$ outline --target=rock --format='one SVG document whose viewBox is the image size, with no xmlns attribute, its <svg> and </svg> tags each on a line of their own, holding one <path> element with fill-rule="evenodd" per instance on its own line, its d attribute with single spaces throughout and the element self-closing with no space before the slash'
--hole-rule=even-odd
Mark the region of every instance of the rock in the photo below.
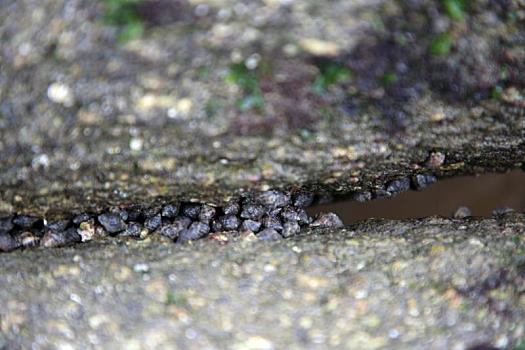
<svg viewBox="0 0 525 350">
<path fill-rule="evenodd" d="M 300 208 L 304 208 L 308 207 L 313 204 L 314 198 L 314 194 L 311 192 L 300 192 L 294 195 L 293 204 L 296 207 Z"/>
<path fill-rule="evenodd" d="M 83 222 L 89 221 L 91 218 L 91 216 L 86 213 L 82 213 L 73 217 L 72 222 L 73 224 L 78 226 L 79 225 Z"/>
<path fill-rule="evenodd" d="M 220 218 L 220 222 L 222 226 L 222 229 L 226 231 L 231 231 L 235 230 L 239 227 L 240 223 L 240 221 L 238 217 L 234 215 L 227 215 Z"/>
<path fill-rule="evenodd" d="M 0 233 L 0 252 L 9 252 L 16 249 L 20 246 L 16 239 L 10 234 L 8 233 Z"/>
<path fill-rule="evenodd" d="M 107 214 L 102 214 L 98 216 L 98 220 L 103 227 L 111 234 L 114 234 L 125 230 L 126 228 L 126 224 L 118 214 L 110 213 L 105 213 Z"/>
<path fill-rule="evenodd" d="M 127 220 L 136 222 L 141 221 L 142 216 L 143 218 L 142 208 L 139 206 L 134 206 L 127 208 L 128 217 Z"/>
<path fill-rule="evenodd" d="M 299 220 L 299 216 L 297 211 L 294 208 L 290 207 L 286 207 L 281 211 L 280 215 L 284 222 L 295 222 Z"/>
<path fill-rule="evenodd" d="M 175 204 L 168 204 L 163 207 L 161 211 L 161 216 L 165 218 L 172 219 L 176 217 L 178 213 L 179 209 L 179 206 Z"/>
<path fill-rule="evenodd" d="M 453 214 L 454 218 L 460 219 L 468 217 L 472 215 L 471 210 L 467 207 L 461 206 L 463 207 L 459 207 Z"/>
<path fill-rule="evenodd" d="M 298 219 L 298 223 L 301 225 L 309 225 L 313 220 L 304 209 L 300 209 L 297 211 Z"/>
<path fill-rule="evenodd" d="M 81 222 L 77 231 L 81 238 L 81 241 L 84 242 L 90 241 L 96 236 L 95 221 L 94 219 L 89 219 Z"/>
<path fill-rule="evenodd" d="M 278 191 L 272 190 L 270 191 L 262 192 L 256 196 L 256 200 L 261 204 L 269 208 L 275 208 L 284 207 L 290 204 L 290 196 Z"/>
<path fill-rule="evenodd" d="M 215 208 L 208 205 L 202 205 L 200 209 L 200 212 L 198 217 L 199 221 L 203 222 L 208 224 L 214 217 L 216 212 Z"/>
<path fill-rule="evenodd" d="M 418 190 L 422 190 L 433 184 L 438 181 L 436 177 L 432 175 L 419 174 L 413 177 L 413 185 L 414 189 Z"/>
<path fill-rule="evenodd" d="M 272 216 L 266 215 L 262 220 L 262 225 L 267 229 L 272 229 L 277 231 L 280 232 L 283 230 L 283 226 L 281 221 L 277 218 Z"/>
<path fill-rule="evenodd" d="M 69 220 L 59 220 L 47 224 L 45 228 L 56 232 L 67 230 L 65 229 L 69 226 L 70 222 Z"/>
<path fill-rule="evenodd" d="M 153 232 L 158 229 L 161 225 L 162 223 L 162 219 L 161 214 L 157 214 L 145 220 L 144 224 L 145 228 L 151 232 Z"/>
<path fill-rule="evenodd" d="M 4 218 L 0 219 L 0 234 L 8 232 L 14 228 L 14 225 L 11 217 L 6 217 L 8 218 Z"/>
<path fill-rule="evenodd" d="M 191 220 L 186 217 L 183 216 L 175 218 L 175 219 L 172 224 L 163 226 L 160 231 L 160 234 L 174 240 L 178 238 L 180 232 L 188 228 L 188 227 L 191 223 Z"/>
<path fill-rule="evenodd" d="M 316 228 L 340 228 L 344 226 L 344 225 L 340 218 L 334 213 L 320 213 L 314 221 L 310 226 Z"/>
<path fill-rule="evenodd" d="M 259 231 L 262 225 L 260 222 L 248 219 L 243 221 L 240 227 L 240 231 L 249 231 L 254 232 L 254 233 Z"/>
<path fill-rule="evenodd" d="M 187 204 L 183 206 L 182 210 L 182 214 L 194 220 L 197 219 L 200 212 L 200 205 L 196 204 Z"/>
<path fill-rule="evenodd" d="M 372 193 L 368 191 L 364 191 L 366 192 L 362 192 L 354 194 L 353 199 L 357 201 L 363 203 L 372 200 Z"/>
<path fill-rule="evenodd" d="M 431 152 L 428 158 L 425 163 L 425 166 L 432 169 L 438 168 L 445 163 L 445 156 L 443 153 L 439 152 Z"/>
<path fill-rule="evenodd" d="M 386 190 L 393 195 L 408 191 L 410 188 L 410 179 L 408 178 L 402 178 L 404 179 L 399 179 L 392 181 L 387 185 Z"/>
<path fill-rule="evenodd" d="M 38 218 L 24 215 L 20 215 L 15 217 L 12 221 L 15 225 L 23 229 L 28 229 L 32 227 L 40 220 Z"/>
<path fill-rule="evenodd" d="M 181 231 L 177 240 L 178 243 L 187 241 L 200 239 L 204 237 L 209 233 L 210 229 L 208 225 L 204 223 L 200 222 L 193 222 L 188 229 Z"/>
<path fill-rule="evenodd" d="M 58 232 L 48 230 L 44 236 L 41 241 L 41 245 L 48 248 L 53 247 L 59 247 L 68 245 L 83 241 L 82 240 L 82 237 L 78 234 L 76 228 L 70 228 L 64 231 Z"/>
<path fill-rule="evenodd" d="M 141 224 L 134 222 L 130 222 L 127 226 L 126 230 L 123 231 L 118 234 L 118 236 L 123 237 L 131 237 L 137 239 L 142 239 L 146 238 L 150 231 L 146 228 L 141 225 Z"/>
<path fill-rule="evenodd" d="M 214 232 L 219 232 L 223 231 L 223 227 L 221 222 L 220 219 L 213 219 L 211 223 L 211 231 Z"/>
<path fill-rule="evenodd" d="M 256 204 L 247 204 L 243 206 L 243 208 L 241 214 L 240 213 L 241 218 L 245 219 L 258 220 L 262 218 L 262 217 L 266 212 L 265 208 L 263 206 Z"/>
<path fill-rule="evenodd" d="M 226 215 L 236 215 L 239 213 L 240 209 L 240 207 L 238 203 L 236 202 L 230 202 L 223 207 L 223 213 Z"/>
<path fill-rule="evenodd" d="M 269 228 L 263 230 L 256 235 L 259 240 L 268 241 L 273 241 L 280 240 L 283 238 L 276 230 Z"/>
<path fill-rule="evenodd" d="M 301 228 L 297 222 L 286 222 L 283 226 L 282 236 L 286 238 L 290 237 L 299 233 Z"/>
<path fill-rule="evenodd" d="M 27 248 L 33 247 L 38 245 L 40 241 L 40 237 L 34 233 L 29 231 L 27 231 L 22 233 L 17 237 L 19 243 L 22 247 Z"/>
</svg>

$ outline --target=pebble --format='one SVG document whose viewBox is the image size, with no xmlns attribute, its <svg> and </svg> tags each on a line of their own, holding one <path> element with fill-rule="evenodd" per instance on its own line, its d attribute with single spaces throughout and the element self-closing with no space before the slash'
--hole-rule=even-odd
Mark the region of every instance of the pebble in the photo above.
<svg viewBox="0 0 525 350">
<path fill-rule="evenodd" d="M 257 234 L 257 238 L 260 240 L 267 241 L 273 241 L 280 240 L 283 238 L 276 230 L 269 228 L 263 230 Z"/>
<path fill-rule="evenodd" d="M 141 224 L 134 222 L 130 222 L 132 223 L 129 223 L 126 229 L 118 234 L 119 236 L 137 238 L 141 238 L 141 231 L 143 230 L 143 226 Z"/>
<path fill-rule="evenodd" d="M 312 224 L 310 224 L 311 227 L 320 228 L 340 228 L 344 226 L 343 223 L 339 217 L 334 213 L 322 213 L 317 216 L 317 217 Z"/>
<path fill-rule="evenodd" d="M 179 206 L 174 204 L 168 204 L 163 207 L 161 212 L 161 216 L 165 218 L 172 219 L 176 217 L 179 211 Z"/>
<path fill-rule="evenodd" d="M 11 235 L 7 233 L 0 233 L 0 252 L 9 252 L 18 248 L 19 244 L 15 238 Z"/>
<path fill-rule="evenodd" d="M 119 215 L 112 213 L 108 213 L 106 214 L 102 214 L 98 216 L 98 220 L 103 227 L 111 234 L 114 234 L 125 230 L 126 229 L 126 225 L 125 223 Z"/>
<path fill-rule="evenodd" d="M 141 207 L 135 206 L 134 206 L 127 209 L 128 219 L 126 220 L 132 221 L 136 221 L 134 222 L 140 221 L 140 220 L 142 216 L 142 212 Z"/>
<path fill-rule="evenodd" d="M 187 241 L 200 239 L 204 237 L 209 233 L 210 229 L 210 228 L 207 224 L 200 222 L 193 222 L 188 229 L 186 229 L 180 232 L 177 242 L 183 242 Z"/>
<path fill-rule="evenodd" d="M 162 219 L 161 214 L 157 214 L 145 220 L 144 224 L 145 228 L 151 232 L 153 232 L 158 229 L 161 225 L 162 223 Z"/>
<path fill-rule="evenodd" d="M 260 229 L 262 225 L 260 222 L 248 219 L 243 221 L 240 227 L 240 231 L 245 231 L 258 232 Z"/>
<path fill-rule="evenodd" d="M 231 202 L 227 204 L 226 204 L 223 209 L 223 213 L 226 215 L 236 215 L 239 213 L 240 209 L 240 207 L 238 203 L 236 202 Z"/>
<path fill-rule="evenodd" d="M 437 178 L 436 177 L 432 175 L 418 174 L 413 179 L 413 186 L 416 190 L 420 190 L 424 189 L 433 184 L 437 182 Z"/>
<path fill-rule="evenodd" d="M 177 217 L 172 224 L 161 227 L 163 228 L 160 230 L 160 234 L 174 240 L 179 236 L 180 232 L 188 228 L 188 227 L 191 223 L 191 219 L 190 219 L 186 217 Z"/>
<path fill-rule="evenodd" d="M 113 208 L 110 210 L 110 214 L 111 213 L 118 215 L 123 221 L 127 221 L 129 218 L 129 214 L 127 211 L 117 207 L 118 208 Z"/>
<path fill-rule="evenodd" d="M 297 222 L 287 222 L 283 225 L 282 236 L 286 238 L 290 237 L 299 233 L 301 228 Z"/>
<path fill-rule="evenodd" d="M 262 222 L 263 226 L 267 229 L 272 229 L 277 231 L 280 232 L 283 230 L 283 225 L 281 221 L 277 218 L 272 216 L 267 215 L 263 218 Z"/>
<path fill-rule="evenodd" d="M 267 207 L 271 208 L 275 208 L 284 207 L 290 204 L 290 196 L 278 191 L 271 190 L 263 192 L 256 196 L 256 200 L 261 204 Z"/>
<path fill-rule="evenodd" d="M 472 215 L 471 210 L 467 207 L 461 206 L 463 207 L 459 207 L 453 214 L 454 218 L 461 219 L 468 217 Z"/>
<path fill-rule="evenodd" d="M 35 217 L 27 216 L 23 215 L 20 215 L 15 217 L 12 221 L 15 225 L 23 229 L 28 229 L 32 227 L 39 221 L 39 219 Z"/>
<path fill-rule="evenodd" d="M 67 245 L 79 242 L 81 242 L 82 239 L 75 228 L 70 228 L 64 231 L 58 232 L 48 230 L 42 239 L 41 245 L 48 248 L 53 247 L 58 247 Z"/>
<path fill-rule="evenodd" d="M 220 222 L 223 230 L 230 231 L 236 230 L 239 226 L 240 225 L 240 221 L 238 217 L 234 215 L 227 215 L 220 218 Z"/>
<path fill-rule="evenodd" d="M 410 179 L 408 178 L 401 178 L 403 179 L 399 179 L 392 181 L 387 185 L 386 190 L 393 195 L 408 191 L 410 188 Z"/>
<path fill-rule="evenodd" d="M 280 214 L 281 218 L 286 222 L 295 222 L 299 220 L 299 216 L 296 210 L 293 209 L 295 208 L 287 207 L 285 208 L 284 208 Z"/>
<path fill-rule="evenodd" d="M 95 236 L 96 231 L 95 228 L 95 223 L 94 219 L 89 219 L 81 222 L 78 229 L 77 228 L 77 233 L 81 236 L 81 240 L 82 242 L 86 242 L 92 240 Z"/>
<path fill-rule="evenodd" d="M 19 242 L 22 247 L 27 248 L 33 247 L 38 245 L 40 241 L 40 239 L 37 235 L 32 232 L 28 231 L 21 233 L 18 239 Z"/>
<path fill-rule="evenodd" d="M 4 218 L 0 219 L 0 234 L 3 233 L 8 232 L 14 228 L 14 225 L 11 217 L 7 217 L 9 218 Z"/>
<path fill-rule="evenodd" d="M 313 220 L 304 209 L 300 209 L 297 211 L 298 217 L 298 223 L 301 225 L 309 225 Z"/>
<path fill-rule="evenodd" d="M 368 191 L 364 191 L 366 192 L 361 192 L 356 194 L 353 196 L 354 200 L 359 201 L 357 202 L 363 203 L 372 200 L 372 193 Z"/>
<path fill-rule="evenodd" d="M 208 205 L 202 205 L 200 209 L 200 212 L 198 217 L 199 221 L 203 222 L 208 224 L 214 217 L 216 213 L 216 209 L 215 208 Z"/>
<path fill-rule="evenodd" d="M 70 221 L 68 220 L 59 220 L 47 224 L 45 228 L 56 232 L 64 231 L 69 225 Z"/>
<path fill-rule="evenodd" d="M 296 207 L 301 208 L 305 208 L 313 204 L 314 198 L 314 194 L 310 192 L 300 192 L 294 195 L 293 204 Z"/>
<path fill-rule="evenodd" d="M 242 219 L 247 219 L 258 220 L 262 218 L 266 211 L 264 207 L 260 205 L 254 204 L 248 204 L 243 206 L 243 209 L 240 215 Z"/>
<path fill-rule="evenodd" d="M 89 221 L 91 218 L 91 216 L 86 213 L 82 213 L 80 214 L 75 216 L 72 220 L 73 224 L 78 226 L 79 225 L 83 222 Z"/>
<path fill-rule="evenodd" d="M 445 156 L 443 153 L 439 152 L 431 152 L 428 158 L 425 163 L 426 166 L 433 169 L 438 168 L 445 163 Z"/>
<path fill-rule="evenodd" d="M 301 226 L 326 227 L 339 227 L 343 225 L 335 214 L 325 214 L 314 221 L 303 208 L 313 203 L 315 198 L 313 192 L 301 191 L 293 195 L 274 190 L 269 190 L 244 200 L 242 205 L 237 201 L 231 201 L 220 210 L 226 215 L 218 217 L 216 208 L 207 204 L 186 203 L 185 205 L 169 204 L 163 206 L 145 208 L 139 205 L 132 205 L 123 209 L 119 207 L 112 207 L 106 212 L 95 217 L 87 213 L 78 214 L 71 220 L 58 220 L 46 224 L 43 237 L 34 230 L 41 230 L 42 219 L 24 215 L 0 219 L 0 232 L 2 236 L 3 251 L 15 249 L 21 246 L 28 247 L 40 244 L 45 247 L 62 246 L 77 242 L 86 242 L 96 238 L 117 235 L 123 237 L 144 238 L 151 232 L 159 230 L 161 235 L 180 242 L 199 239 L 208 235 L 210 231 L 220 233 L 226 231 L 250 232 L 254 239 L 256 231 L 262 233 L 259 239 L 267 240 L 282 239 L 281 232 L 286 238 L 296 234 L 301 230 Z M 10 233 L 13 229 L 24 232 L 15 237 Z M 327 201 L 333 200 L 330 195 L 318 197 Z"/>
<path fill-rule="evenodd" d="M 211 230 L 214 232 L 219 232 L 223 231 L 223 227 L 222 224 L 219 219 L 213 219 L 211 223 Z"/>
<path fill-rule="evenodd" d="M 157 215 L 160 215 L 161 211 L 161 208 L 159 207 L 152 207 L 145 210 L 144 209 L 143 215 L 145 219 L 148 219 Z M 125 221 L 127 220 L 125 219 L 124 219 Z"/>
<path fill-rule="evenodd" d="M 188 205 L 184 205 L 182 209 L 182 214 L 194 220 L 198 218 L 200 211 L 200 205 L 196 204 L 186 204 Z"/>
</svg>

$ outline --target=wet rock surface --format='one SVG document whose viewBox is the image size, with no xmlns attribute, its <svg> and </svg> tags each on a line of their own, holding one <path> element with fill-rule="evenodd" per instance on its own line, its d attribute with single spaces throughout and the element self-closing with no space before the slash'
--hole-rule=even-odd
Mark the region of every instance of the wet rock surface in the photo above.
<svg viewBox="0 0 525 350">
<path fill-rule="evenodd" d="M 226 347 L 304 348 L 415 349 L 421 348 L 438 349 L 448 348 L 465 349 L 481 344 L 499 349 L 513 349 L 524 338 L 523 320 L 525 316 L 524 284 L 525 218 L 523 214 L 511 213 L 490 219 L 454 219 L 432 218 L 408 221 L 372 220 L 358 225 L 337 229 L 305 231 L 295 238 L 273 242 L 253 241 L 242 236 L 225 241 L 218 239 L 175 245 L 154 235 L 143 241 L 115 239 L 88 243 L 74 247 L 20 251 L 1 255 L 0 294 L 2 324 L 0 343 L 6 348 L 49 347 L 96 347 L 102 345 L 119 348 L 176 346 L 181 348 Z"/>
<path fill-rule="evenodd" d="M 142 21 L 144 36 L 120 44 L 125 27 L 107 25 L 108 10 L 103 1 L 69 2 L 62 0 L 28 1 L 8 0 L 0 10 L 1 60 L 0 93 L 0 218 L 18 214 L 53 220 L 76 213 L 100 213 L 112 206 L 155 206 L 181 202 L 222 206 L 234 199 L 272 189 L 284 192 L 300 189 L 331 196 L 386 197 L 406 188 L 406 178 L 417 188 L 423 188 L 439 177 L 505 170 L 521 166 L 525 157 L 523 135 L 525 122 L 522 37 L 525 11 L 521 0 L 474 2 L 452 14 L 440 1 L 333 1 L 327 7 L 306 1 L 223 2 L 205 1 L 165 7 L 165 1 L 145 1 L 147 10 L 136 8 L 137 21 Z M 277 208 L 291 200 L 298 206 L 308 206 L 312 197 L 279 198 L 268 193 L 264 202 Z M 167 208 L 162 217 L 174 218 L 178 208 Z M 258 216 L 242 217 L 258 221 Z M 199 214 L 184 214 L 194 219 Z"/>
<path fill-rule="evenodd" d="M 524 217 L 503 207 L 489 219 L 475 219 L 459 213 L 455 219 L 432 218 L 408 221 L 371 221 L 345 228 L 338 217 L 329 213 L 311 219 L 303 208 L 345 197 L 363 201 L 391 197 L 409 189 L 422 190 L 440 178 L 525 167 L 525 95 L 523 38 L 525 17 L 523 1 L 332 1 L 328 4 L 312 1 L 129 1 L 140 37 L 125 41 L 130 29 L 100 1 L 8 0 L 0 8 L 0 253 L 0 290 L 0 348 L 139 348 L 150 347 L 272 349 L 279 348 L 438 349 L 513 348 L 524 337 Z"/>
</svg>

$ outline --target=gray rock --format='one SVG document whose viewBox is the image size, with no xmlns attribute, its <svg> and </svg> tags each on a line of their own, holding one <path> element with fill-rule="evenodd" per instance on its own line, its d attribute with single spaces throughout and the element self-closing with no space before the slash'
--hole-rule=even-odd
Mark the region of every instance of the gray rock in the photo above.
<svg viewBox="0 0 525 350">
<path fill-rule="evenodd" d="M 111 234 L 114 234 L 125 230 L 126 228 L 126 224 L 123 220 L 118 214 L 110 213 L 105 213 L 107 214 L 102 214 L 98 216 L 98 220 L 103 227 Z"/>
<path fill-rule="evenodd" d="M 273 229 L 268 228 L 263 230 L 257 234 L 257 238 L 260 240 L 267 241 L 274 241 L 283 239 L 283 238 L 277 231 Z"/>
<path fill-rule="evenodd" d="M 317 217 L 310 226 L 316 228 L 340 228 L 344 226 L 343 223 L 339 217 L 334 213 L 322 213 L 317 216 Z"/>
</svg>

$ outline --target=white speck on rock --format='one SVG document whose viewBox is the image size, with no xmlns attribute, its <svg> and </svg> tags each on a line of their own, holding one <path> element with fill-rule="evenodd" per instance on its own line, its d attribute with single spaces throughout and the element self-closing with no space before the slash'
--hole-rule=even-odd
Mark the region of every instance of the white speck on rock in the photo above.
<svg viewBox="0 0 525 350">
<path fill-rule="evenodd" d="M 47 95 L 50 100 L 55 103 L 60 104 L 66 107 L 72 107 L 74 103 L 74 96 L 72 91 L 70 87 L 65 84 L 56 82 L 49 85 L 47 91 Z"/>
<path fill-rule="evenodd" d="M 147 264 L 143 263 L 138 263 L 134 265 L 133 270 L 136 272 L 142 272 L 144 273 L 149 271 L 149 266 Z"/>
</svg>

